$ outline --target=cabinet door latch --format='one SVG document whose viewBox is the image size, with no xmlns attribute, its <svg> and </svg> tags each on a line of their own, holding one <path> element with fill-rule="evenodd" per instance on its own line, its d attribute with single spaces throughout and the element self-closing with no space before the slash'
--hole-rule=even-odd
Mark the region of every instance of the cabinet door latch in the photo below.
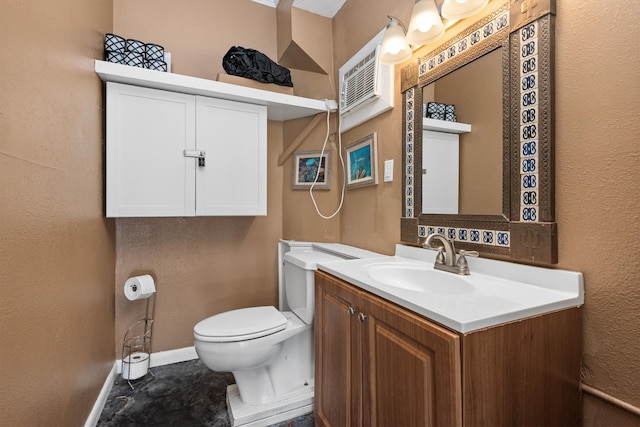
<svg viewBox="0 0 640 427">
<path fill-rule="evenodd" d="M 200 167 L 204 167 L 205 165 L 205 158 L 206 152 L 202 150 L 196 150 L 184 149 L 183 154 L 186 157 L 190 157 L 197 158 L 198 160 L 198 166 Z"/>
</svg>

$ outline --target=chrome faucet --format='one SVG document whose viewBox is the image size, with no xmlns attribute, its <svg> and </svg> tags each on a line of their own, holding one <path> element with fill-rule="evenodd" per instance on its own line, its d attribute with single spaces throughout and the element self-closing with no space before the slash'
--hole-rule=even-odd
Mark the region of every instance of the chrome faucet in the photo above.
<svg viewBox="0 0 640 427">
<path fill-rule="evenodd" d="M 456 254 L 455 246 L 453 241 L 440 234 L 430 234 L 427 238 L 423 246 L 424 248 L 438 249 L 438 254 L 436 257 L 434 268 L 437 269 L 462 275 L 469 275 L 470 273 L 465 256 L 479 256 L 478 251 L 473 251 L 459 250 L 459 258 Z M 433 240 L 439 240 L 442 244 L 442 246 L 436 247 L 432 245 Z"/>
</svg>

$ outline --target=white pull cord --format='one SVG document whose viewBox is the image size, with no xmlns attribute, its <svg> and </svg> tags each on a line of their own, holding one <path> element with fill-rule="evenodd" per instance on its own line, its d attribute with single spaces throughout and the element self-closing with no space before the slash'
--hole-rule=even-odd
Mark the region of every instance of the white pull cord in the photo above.
<svg viewBox="0 0 640 427">
<path fill-rule="evenodd" d="M 319 209 L 313 193 L 313 189 L 319 178 L 324 154 L 330 135 L 330 116 L 331 110 L 328 102 L 325 98 L 325 102 L 327 109 L 327 114 L 326 118 L 327 130 L 323 146 L 320 155 L 316 176 L 312 184 L 309 189 L 309 193 L 315 208 L 318 215 L 324 219 L 330 219 L 337 215 L 343 205 L 346 183 L 346 175 L 344 161 L 342 156 L 341 145 L 340 122 L 338 118 L 338 151 L 343 173 L 343 182 L 341 192 L 341 197 L 339 205 L 335 212 L 328 216 L 322 214 Z M 325 163 L 325 181 L 328 177 L 326 176 L 327 166 Z"/>
</svg>

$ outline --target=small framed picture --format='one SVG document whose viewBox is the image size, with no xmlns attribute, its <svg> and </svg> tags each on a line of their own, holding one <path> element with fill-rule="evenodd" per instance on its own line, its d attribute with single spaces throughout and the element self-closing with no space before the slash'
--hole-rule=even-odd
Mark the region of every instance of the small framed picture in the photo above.
<svg viewBox="0 0 640 427">
<path fill-rule="evenodd" d="M 314 189 L 326 190 L 330 189 L 330 180 L 331 150 L 319 151 L 296 152 L 294 156 L 293 189 L 308 189 L 313 185 Z"/>
<path fill-rule="evenodd" d="M 354 188 L 378 184 L 377 169 L 377 134 L 373 133 L 351 144 L 346 147 L 347 167 L 348 175 L 346 184 L 347 188 Z"/>
</svg>

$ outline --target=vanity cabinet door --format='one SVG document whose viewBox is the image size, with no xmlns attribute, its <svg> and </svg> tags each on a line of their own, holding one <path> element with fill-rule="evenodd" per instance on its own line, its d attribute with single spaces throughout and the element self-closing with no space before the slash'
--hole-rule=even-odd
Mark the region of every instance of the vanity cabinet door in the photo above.
<svg viewBox="0 0 640 427">
<path fill-rule="evenodd" d="M 184 157 L 183 150 L 195 148 L 195 98 L 189 95 L 109 82 L 107 86 L 106 120 L 106 217 L 189 216 L 194 215 L 195 205 L 195 160 Z"/>
<path fill-rule="evenodd" d="M 321 271 L 317 271 L 315 276 L 316 298 L 315 326 L 316 370 L 315 423 L 320 426 L 462 426 L 462 415 L 460 337 L 454 333 Z"/>
<path fill-rule="evenodd" d="M 361 317 L 363 329 L 362 346 L 363 380 L 363 426 L 462 426 L 461 364 L 460 359 L 460 339 L 458 335 L 377 297 L 362 292 L 359 303 L 360 310 L 365 316 Z"/>
<path fill-rule="evenodd" d="M 358 293 L 352 286 L 345 284 L 333 277 L 318 271 L 315 276 L 315 313 L 314 317 L 315 349 L 315 422 L 317 426 L 361 426 L 361 397 L 360 393 L 361 375 L 360 362 L 361 358 L 360 347 L 361 331 L 356 312 Z"/>
</svg>

